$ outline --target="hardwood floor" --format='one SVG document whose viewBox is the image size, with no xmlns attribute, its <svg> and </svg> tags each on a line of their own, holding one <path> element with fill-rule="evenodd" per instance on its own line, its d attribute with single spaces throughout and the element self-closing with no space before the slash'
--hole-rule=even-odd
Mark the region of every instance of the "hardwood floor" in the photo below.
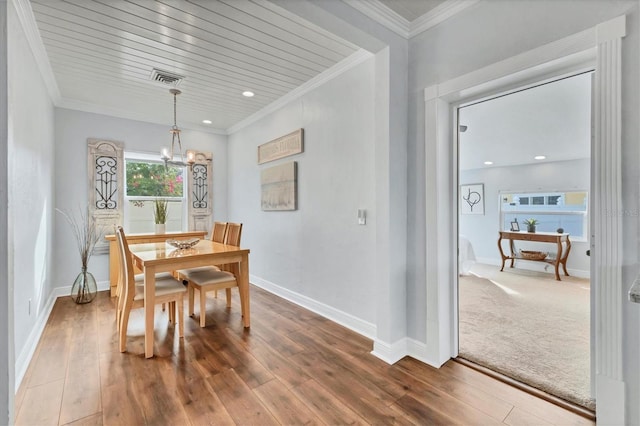
<svg viewBox="0 0 640 426">
<path fill-rule="evenodd" d="M 564 425 L 587 425 L 593 422 L 453 361 L 438 370 L 408 357 L 391 366 L 371 355 L 371 341 L 313 313 L 252 286 L 252 328 L 245 331 L 241 324 L 239 301 L 236 292 L 231 310 L 225 308 L 225 297 L 207 299 L 207 328 L 199 328 L 198 317 L 185 319 L 185 339 L 177 339 L 177 330 L 168 325 L 167 313 L 157 310 L 155 358 L 144 359 L 144 328 L 142 310 L 132 312 L 126 354 L 118 351 L 113 302 L 104 291 L 90 305 L 75 305 L 70 298 L 58 298 L 16 398 L 16 425 L 178 425 L 361 424 Z"/>
</svg>

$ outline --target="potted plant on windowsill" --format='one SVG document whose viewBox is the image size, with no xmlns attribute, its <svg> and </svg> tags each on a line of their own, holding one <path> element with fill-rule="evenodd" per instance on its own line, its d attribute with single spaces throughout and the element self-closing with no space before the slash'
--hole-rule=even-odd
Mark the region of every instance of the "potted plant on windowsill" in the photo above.
<svg viewBox="0 0 640 426">
<path fill-rule="evenodd" d="M 536 226 L 539 222 L 539 221 L 533 218 L 529 218 L 531 219 L 524 220 L 523 223 L 523 224 L 527 226 L 527 232 L 534 233 L 536 232 Z"/>
<path fill-rule="evenodd" d="M 165 199 L 156 199 L 154 202 L 154 209 L 155 231 L 156 234 L 164 234 L 166 225 L 168 206 L 168 201 Z"/>
</svg>

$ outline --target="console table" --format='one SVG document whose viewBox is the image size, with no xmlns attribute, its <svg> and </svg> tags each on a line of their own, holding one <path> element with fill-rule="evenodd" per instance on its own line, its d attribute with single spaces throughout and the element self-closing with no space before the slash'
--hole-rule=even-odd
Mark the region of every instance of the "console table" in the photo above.
<svg viewBox="0 0 640 426">
<path fill-rule="evenodd" d="M 207 231 L 193 231 L 189 232 L 172 233 L 158 234 L 126 234 L 127 244 L 155 243 L 164 242 L 168 239 L 183 239 L 196 238 L 205 239 Z M 115 235 L 106 235 L 105 238 L 109 243 L 109 260 L 110 282 L 110 293 L 112 297 L 116 295 L 116 290 L 118 282 L 120 266 L 116 254 L 118 247 L 117 241 Z M 142 271 L 136 270 L 136 273 L 141 273 Z"/>
<path fill-rule="evenodd" d="M 543 262 L 554 265 L 556 280 L 560 281 L 559 266 L 562 265 L 565 275 L 569 276 L 566 266 L 566 262 L 571 248 L 571 244 L 568 233 L 553 233 L 541 232 L 531 233 L 523 231 L 518 232 L 512 231 L 499 231 L 498 247 L 502 260 L 502 266 L 500 271 L 503 271 L 506 261 L 511 260 L 510 268 L 513 268 L 515 259 Z M 515 250 L 514 243 L 515 240 L 545 243 L 552 243 L 556 245 L 556 255 L 555 259 L 529 259 L 518 255 Z M 510 256 L 505 255 L 501 243 L 503 239 L 509 240 Z M 566 248 L 562 249 L 565 242 Z"/>
</svg>

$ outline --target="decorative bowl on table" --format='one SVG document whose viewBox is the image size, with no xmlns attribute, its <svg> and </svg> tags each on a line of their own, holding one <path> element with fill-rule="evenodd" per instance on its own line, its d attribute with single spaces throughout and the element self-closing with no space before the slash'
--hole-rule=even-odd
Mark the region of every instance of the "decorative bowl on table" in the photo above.
<svg viewBox="0 0 640 426">
<path fill-rule="evenodd" d="M 523 259 L 534 260 L 543 260 L 547 257 L 547 253 L 536 251 L 520 250 L 520 254 Z"/>
<path fill-rule="evenodd" d="M 191 248 L 197 244 L 200 240 L 199 238 L 192 238 L 184 240 L 181 240 L 169 239 L 165 242 L 173 247 L 180 249 L 187 249 Z"/>
</svg>

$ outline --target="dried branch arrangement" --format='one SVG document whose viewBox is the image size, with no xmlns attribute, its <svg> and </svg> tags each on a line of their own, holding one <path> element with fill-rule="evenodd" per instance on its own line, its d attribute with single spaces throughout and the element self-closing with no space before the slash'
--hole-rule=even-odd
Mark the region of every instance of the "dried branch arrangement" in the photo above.
<svg viewBox="0 0 640 426">
<path fill-rule="evenodd" d="M 70 225 L 74 234 L 82 263 L 82 268 L 86 269 L 90 258 L 94 251 L 96 245 L 104 235 L 103 231 L 90 216 L 88 207 L 85 211 L 79 209 L 77 214 L 73 215 L 57 208 L 55 209 L 62 214 Z"/>
</svg>

